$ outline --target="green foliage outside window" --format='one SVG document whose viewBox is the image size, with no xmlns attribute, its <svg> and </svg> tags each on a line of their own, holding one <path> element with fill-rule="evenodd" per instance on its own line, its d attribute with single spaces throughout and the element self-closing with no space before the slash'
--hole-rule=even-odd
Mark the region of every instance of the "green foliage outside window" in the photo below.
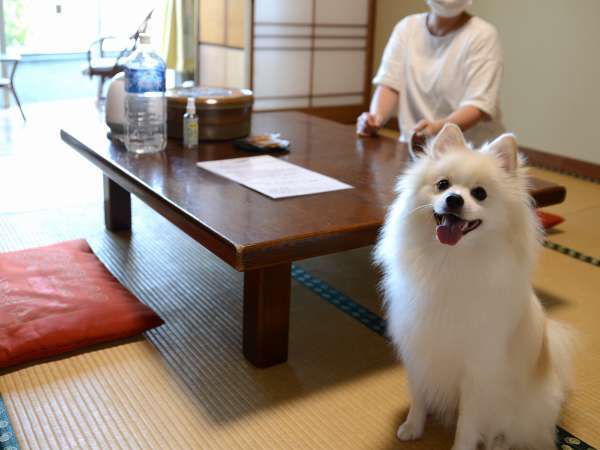
<svg viewBox="0 0 600 450">
<path fill-rule="evenodd" d="M 4 0 L 5 35 L 7 48 L 24 46 L 27 33 L 27 28 L 24 19 L 25 2 L 22 0 Z"/>
</svg>

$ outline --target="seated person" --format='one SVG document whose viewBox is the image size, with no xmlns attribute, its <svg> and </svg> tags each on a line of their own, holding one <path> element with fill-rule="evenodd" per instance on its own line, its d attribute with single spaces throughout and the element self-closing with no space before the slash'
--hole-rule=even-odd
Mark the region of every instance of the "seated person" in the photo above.
<svg viewBox="0 0 600 450">
<path fill-rule="evenodd" d="M 421 139 L 435 135 L 447 121 L 457 124 L 463 131 L 467 140 L 478 146 L 504 132 L 499 105 L 499 91 L 502 73 L 502 53 L 497 31 L 492 25 L 477 17 L 468 14 L 465 10 L 470 4 L 471 0 L 427 0 L 431 12 L 408 16 L 397 24 L 388 42 L 378 71 L 373 82 L 378 85 L 371 102 L 370 111 L 361 114 L 357 122 L 357 133 L 362 136 L 373 136 L 390 118 L 392 114 L 397 113 L 401 133 L 400 141 L 408 142 L 414 132 Z"/>
</svg>

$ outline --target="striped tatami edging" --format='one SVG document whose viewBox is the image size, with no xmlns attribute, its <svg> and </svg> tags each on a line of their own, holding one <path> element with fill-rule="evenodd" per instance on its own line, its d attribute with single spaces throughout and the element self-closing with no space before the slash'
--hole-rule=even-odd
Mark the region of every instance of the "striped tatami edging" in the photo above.
<svg viewBox="0 0 600 450">
<path fill-rule="evenodd" d="M 542 243 L 544 247 L 558 252 L 570 257 L 581 261 L 595 266 L 600 267 L 600 259 L 584 254 L 578 251 L 547 240 Z"/>
<path fill-rule="evenodd" d="M 292 267 L 292 275 L 294 279 L 313 292 L 346 314 L 355 319 L 371 330 L 387 339 L 386 330 L 386 321 L 381 317 L 345 295 L 324 281 L 308 272 L 295 263 Z M 595 450 L 594 448 L 572 435 L 561 427 L 557 427 L 557 450 Z"/>
<path fill-rule="evenodd" d="M 4 404 L 2 397 L 0 395 L 0 450 L 18 450 L 19 446 L 16 440 L 16 437 L 9 419 L 8 413 Z"/>
<path fill-rule="evenodd" d="M 550 165 L 546 165 L 538 163 L 534 163 L 528 162 L 529 166 L 544 170 L 545 170 L 563 175 L 572 177 L 578 179 L 596 184 L 600 184 L 600 178 L 596 178 L 584 175 L 571 171 L 554 167 Z"/>
</svg>

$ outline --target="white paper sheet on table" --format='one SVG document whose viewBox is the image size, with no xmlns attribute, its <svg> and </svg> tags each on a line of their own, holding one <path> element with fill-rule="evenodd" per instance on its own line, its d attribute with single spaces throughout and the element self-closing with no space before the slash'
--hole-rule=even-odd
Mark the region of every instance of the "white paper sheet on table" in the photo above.
<svg viewBox="0 0 600 450">
<path fill-rule="evenodd" d="M 268 155 L 257 156 L 196 163 L 199 167 L 243 185 L 249 188 L 275 199 L 319 193 L 354 188 L 349 185 L 332 178 L 273 157 Z"/>
</svg>

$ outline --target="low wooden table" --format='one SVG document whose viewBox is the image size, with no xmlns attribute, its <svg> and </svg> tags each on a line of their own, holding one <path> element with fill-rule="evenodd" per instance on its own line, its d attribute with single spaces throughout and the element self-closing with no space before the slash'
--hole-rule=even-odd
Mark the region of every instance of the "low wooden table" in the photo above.
<svg viewBox="0 0 600 450">
<path fill-rule="evenodd" d="M 357 139 L 352 127 L 295 112 L 254 113 L 252 133 L 278 132 L 291 141 L 291 152 L 280 157 L 290 162 L 332 177 L 352 185 L 353 189 L 279 200 L 273 200 L 245 187 L 196 167 L 196 162 L 248 156 L 245 152 L 234 149 L 230 142 L 204 143 L 196 150 L 186 150 L 178 142 L 170 142 L 165 152 L 152 155 L 137 156 L 110 142 L 106 136 L 107 128 L 98 122 L 83 129 L 79 124 L 61 131 L 61 138 L 104 172 L 105 226 L 112 231 L 131 229 L 131 192 L 234 268 L 244 273 L 243 353 L 255 366 L 264 367 L 287 361 L 291 272 L 291 262 L 302 259 L 366 246 L 374 243 L 388 206 L 394 198 L 393 184 L 408 159 L 406 146 L 388 138 Z M 540 207 L 562 202 L 565 196 L 564 187 L 533 178 L 532 194 Z"/>
</svg>

